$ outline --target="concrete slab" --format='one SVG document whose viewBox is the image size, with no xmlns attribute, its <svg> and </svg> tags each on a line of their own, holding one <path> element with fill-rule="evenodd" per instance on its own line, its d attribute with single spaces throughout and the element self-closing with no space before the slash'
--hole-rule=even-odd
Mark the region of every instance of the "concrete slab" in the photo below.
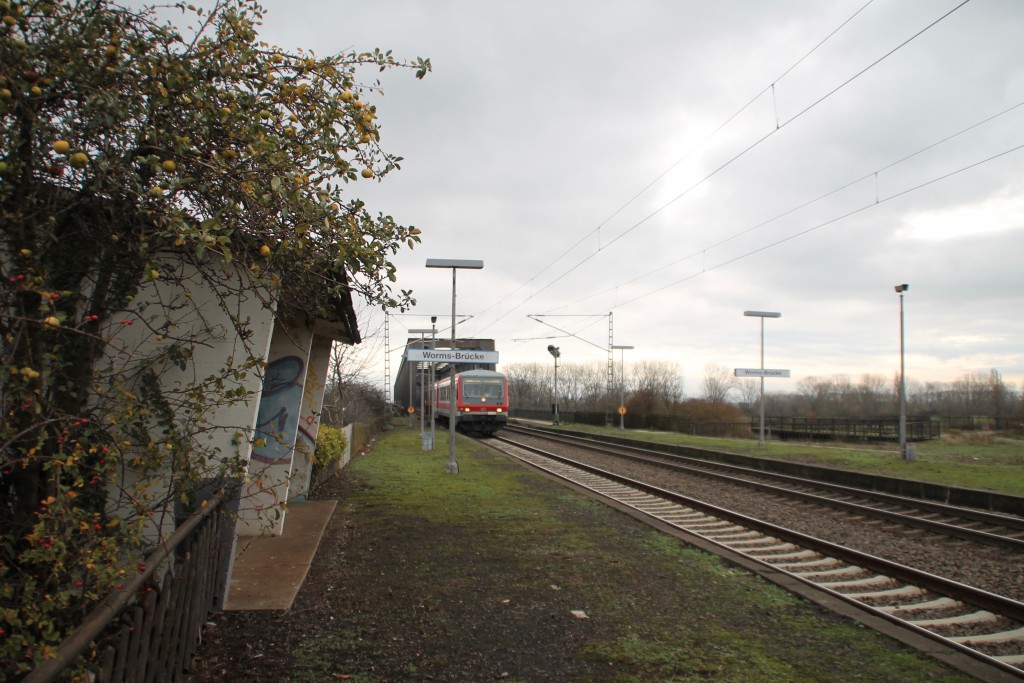
<svg viewBox="0 0 1024 683">
<path fill-rule="evenodd" d="M 236 555 L 224 610 L 230 611 L 281 610 L 290 609 L 311 565 L 321 538 L 337 504 L 336 500 L 317 500 L 288 506 L 282 535 L 278 536 L 258 536 L 240 537 L 236 545 Z"/>
</svg>

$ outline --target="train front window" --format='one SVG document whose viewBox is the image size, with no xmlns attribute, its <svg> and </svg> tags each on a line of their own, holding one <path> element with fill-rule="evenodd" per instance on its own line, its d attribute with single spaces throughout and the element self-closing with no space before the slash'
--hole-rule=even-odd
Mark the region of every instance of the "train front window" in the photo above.
<svg viewBox="0 0 1024 683">
<path fill-rule="evenodd" d="M 489 403 L 503 403 L 503 383 L 500 379 L 490 380 L 468 379 L 464 382 L 463 389 L 463 400 L 468 402 Z"/>
</svg>

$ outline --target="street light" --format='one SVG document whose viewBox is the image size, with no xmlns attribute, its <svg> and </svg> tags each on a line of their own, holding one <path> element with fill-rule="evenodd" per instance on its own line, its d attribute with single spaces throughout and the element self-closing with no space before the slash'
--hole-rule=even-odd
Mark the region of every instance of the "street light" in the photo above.
<svg viewBox="0 0 1024 683">
<path fill-rule="evenodd" d="M 899 397 L 899 450 L 901 458 L 906 460 L 908 456 L 906 436 L 906 401 L 905 378 L 904 349 L 904 293 L 909 290 L 909 284 L 895 285 L 895 292 L 899 295 L 900 303 L 900 374 Z"/>
<path fill-rule="evenodd" d="M 452 303 L 451 346 L 453 353 L 456 347 L 456 273 L 458 269 L 483 269 L 483 260 L 445 259 L 426 259 L 426 268 L 452 268 Z M 459 470 L 455 455 L 455 431 L 458 419 L 458 409 L 451 409 L 449 424 L 449 461 L 446 467 L 446 472 L 450 474 L 457 474 Z M 453 392 L 450 398 L 450 405 L 457 405 L 457 396 L 455 392 L 454 373 L 450 372 L 453 381 L 451 385 Z"/>
<path fill-rule="evenodd" d="M 424 442 L 425 426 L 424 399 L 426 386 L 424 386 L 425 382 L 421 379 L 420 384 L 420 426 L 421 442 Z M 409 329 L 408 333 L 421 335 L 420 343 L 422 348 L 425 340 L 423 335 L 428 334 L 432 334 L 432 342 L 435 328 L 431 328 L 415 329 Z M 423 443 L 423 450 L 433 450 L 433 434 L 428 449 L 425 443 Z M 422 366 L 418 363 L 417 370 L 417 375 L 421 374 Z"/>
<path fill-rule="evenodd" d="M 559 425 L 558 400 L 558 359 L 560 356 L 560 348 L 553 345 L 548 345 L 547 349 L 554 359 L 554 381 L 553 404 L 553 425 Z"/>
<path fill-rule="evenodd" d="M 624 429 L 624 418 L 625 414 L 624 397 L 624 350 L 631 350 L 636 347 L 629 345 L 612 345 L 611 348 L 621 350 L 620 357 L 620 405 L 619 409 L 620 419 L 620 429 Z"/>
<path fill-rule="evenodd" d="M 765 447 L 765 422 L 764 381 L 764 318 L 777 318 L 781 317 L 781 312 L 753 311 L 744 311 L 744 316 L 751 317 L 757 317 L 761 319 L 761 333 L 760 367 L 761 371 L 760 382 L 760 421 L 758 446 Z"/>
<path fill-rule="evenodd" d="M 430 450 L 434 450 L 434 445 L 436 441 L 435 435 L 436 415 L 436 397 L 433 392 L 436 381 L 436 361 L 430 364 L 430 384 L 432 393 L 431 402 L 431 425 Z M 437 316 L 431 316 L 431 322 L 432 326 L 431 331 L 431 349 L 436 350 L 436 328 Z"/>
</svg>

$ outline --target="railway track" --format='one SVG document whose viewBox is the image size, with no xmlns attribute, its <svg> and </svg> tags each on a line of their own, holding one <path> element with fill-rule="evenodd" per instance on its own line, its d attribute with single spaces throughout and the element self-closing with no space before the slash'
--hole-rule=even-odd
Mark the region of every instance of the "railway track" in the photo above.
<svg viewBox="0 0 1024 683">
<path fill-rule="evenodd" d="M 1024 519 L 1017 517 L 850 487 L 721 463 L 711 463 L 698 459 L 660 451 L 656 447 L 644 448 L 602 442 L 598 440 L 520 427 L 508 427 L 508 432 L 541 438 L 554 442 L 670 469 L 676 472 L 701 476 L 756 489 L 769 494 L 839 510 L 852 514 L 974 542 L 1024 552 Z"/>
<path fill-rule="evenodd" d="M 867 616 L 969 659 L 970 666 L 959 665 L 955 656 L 949 662 L 987 681 L 1024 681 L 1024 603 L 759 520 L 503 437 L 484 442 L 514 458 L 656 524 L 664 526 L 734 559 L 738 558 L 766 578 L 782 585 L 798 585 L 824 594 Z"/>
</svg>

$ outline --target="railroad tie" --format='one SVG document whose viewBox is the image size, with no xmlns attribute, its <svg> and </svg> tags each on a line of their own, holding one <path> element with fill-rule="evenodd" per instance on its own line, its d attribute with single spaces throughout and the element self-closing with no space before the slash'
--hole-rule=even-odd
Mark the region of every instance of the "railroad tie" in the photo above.
<svg viewBox="0 0 1024 683">
<path fill-rule="evenodd" d="M 914 620 L 910 622 L 917 626 L 928 629 L 939 627 L 954 625 L 970 625 L 997 621 L 1000 617 L 988 611 L 980 611 L 972 613 L 945 618 Z"/>
<path fill-rule="evenodd" d="M 913 603 L 901 605 L 881 606 L 874 606 L 877 610 L 898 616 L 919 611 L 928 611 L 940 609 L 953 609 L 962 608 L 962 603 L 947 597 L 939 598 L 918 603 Z"/>
<path fill-rule="evenodd" d="M 1024 640 L 1024 627 L 1013 630 L 990 634 L 954 637 L 949 638 L 949 640 L 966 645 L 1002 643 Z"/>
</svg>

